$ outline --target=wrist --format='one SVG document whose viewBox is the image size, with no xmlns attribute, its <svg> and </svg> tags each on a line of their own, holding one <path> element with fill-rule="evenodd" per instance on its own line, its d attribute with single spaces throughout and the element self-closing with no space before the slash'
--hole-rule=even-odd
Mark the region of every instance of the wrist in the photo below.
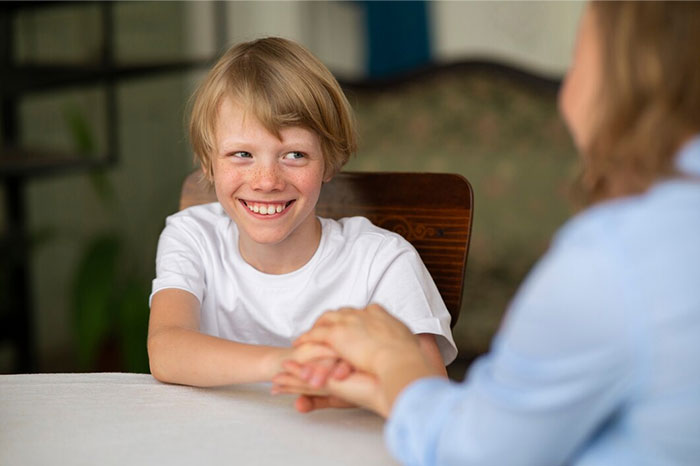
<svg viewBox="0 0 700 466">
<path fill-rule="evenodd" d="M 289 349 L 281 347 L 268 347 L 268 350 L 264 356 L 262 365 L 263 373 L 262 375 L 265 381 L 269 381 L 276 375 L 282 371 L 282 362 L 289 357 Z"/>
<path fill-rule="evenodd" d="M 378 410 L 381 415 L 388 417 L 396 400 L 404 389 L 414 382 L 427 377 L 441 376 L 432 365 L 429 364 L 420 352 L 416 353 L 410 353 L 392 357 L 382 356 L 381 370 L 377 374 L 380 381 L 381 393 Z"/>
</svg>

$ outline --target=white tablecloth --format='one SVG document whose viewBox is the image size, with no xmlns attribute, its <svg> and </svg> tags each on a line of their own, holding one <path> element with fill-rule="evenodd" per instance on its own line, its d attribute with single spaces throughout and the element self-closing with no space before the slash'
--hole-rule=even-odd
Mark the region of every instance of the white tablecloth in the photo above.
<svg viewBox="0 0 700 466">
<path fill-rule="evenodd" d="M 161 384 L 149 375 L 108 373 L 0 375 L 0 465 L 209 465 L 358 465 L 362 466 L 394 464 L 383 446 L 383 419 L 360 409 L 321 411 L 303 415 L 294 410 L 292 396 L 270 396 L 268 384 L 244 385 L 213 389 L 205 389 Z"/>
</svg>

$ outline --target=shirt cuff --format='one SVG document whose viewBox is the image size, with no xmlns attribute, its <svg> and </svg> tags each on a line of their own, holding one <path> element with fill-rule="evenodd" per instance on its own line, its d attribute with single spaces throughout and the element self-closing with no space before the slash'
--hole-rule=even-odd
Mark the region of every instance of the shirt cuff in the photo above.
<svg viewBox="0 0 700 466">
<path fill-rule="evenodd" d="M 385 426 L 385 442 L 390 453 L 401 463 L 407 465 L 429 465 L 436 464 L 437 456 L 437 443 L 442 430 L 447 425 L 447 419 L 459 394 L 459 390 L 455 383 L 441 377 L 431 377 L 418 380 L 408 385 L 397 397 L 388 420 Z"/>
</svg>

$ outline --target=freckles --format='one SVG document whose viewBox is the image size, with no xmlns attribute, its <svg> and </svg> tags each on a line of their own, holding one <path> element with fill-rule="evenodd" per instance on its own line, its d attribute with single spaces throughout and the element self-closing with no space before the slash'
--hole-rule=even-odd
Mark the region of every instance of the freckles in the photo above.
<svg viewBox="0 0 700 466">
<path fill-rule="evenodd" d="M 231 189 L 243 181 L 242 174 L 240 168 L 225 165 L 224 163 L 214 168 L 214 175 L 213 179 L 215 187 L 223 189 Z"/>
<path fill-rule="evenodd" d="M 320 188 L 322 184 L 323 180 L 323 171 L 308 171 L 303 173 L 296 173 L 290 174 L 289 179 L 290 181 L 298 186 L 303 186 L 307 188 L 313 188 L 317 186 Z"/>
<path fill-rule="evenodd" d="M 244 182 L 256 184 L 259 182 L 267 182 L 271 181 L 276 182 L 285 177 L 275 168 L 266 168 L 258 166 L 243 169 L 235 175 Z"/>
<path fill-rule="evenodd" d="M 249 179 L 253 180 L 257 180 L 261 177 L 262 171 L 260 168 L 252 168 L 247 171 Z"/>
</svg>

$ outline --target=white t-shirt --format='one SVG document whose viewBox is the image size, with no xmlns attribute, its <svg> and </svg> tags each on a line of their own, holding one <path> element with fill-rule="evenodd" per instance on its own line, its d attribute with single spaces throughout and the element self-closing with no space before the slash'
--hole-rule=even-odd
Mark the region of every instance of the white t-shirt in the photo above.
<svg viewBox="0 0 700 466">
<path fill-rule="evenodd" d="M 309 329 L 322 313 L 345 306 L 362 308 L 371 303 L 380 304 L 407 325 L 413 333 L 433 333 L 445 364 L 452 362 L 458 353 L 450 331 L 450 316 L 430 275 L 413 246 L 399 235 L 377 227 L 364 217 L 345 218 L 338 221 L 320 217 L 322 232 L 319 247 L 310 260 L 299 269 L 290 273 L 277 275 L 263 273 L 251 266 L 241 257 L 238 246 L 238 228 L 217 202 L 188 208 L 169 217 L 159 240 L 156 261 L 156 277 L 153 282 L 151 298 L 158 291 L 168 288 L 182 289 L 195 295 L 201 304 L 200 329 L 203 333 L 243 343 L 279 346 L 289 346 L 294 339 Z"/>
</svg>

